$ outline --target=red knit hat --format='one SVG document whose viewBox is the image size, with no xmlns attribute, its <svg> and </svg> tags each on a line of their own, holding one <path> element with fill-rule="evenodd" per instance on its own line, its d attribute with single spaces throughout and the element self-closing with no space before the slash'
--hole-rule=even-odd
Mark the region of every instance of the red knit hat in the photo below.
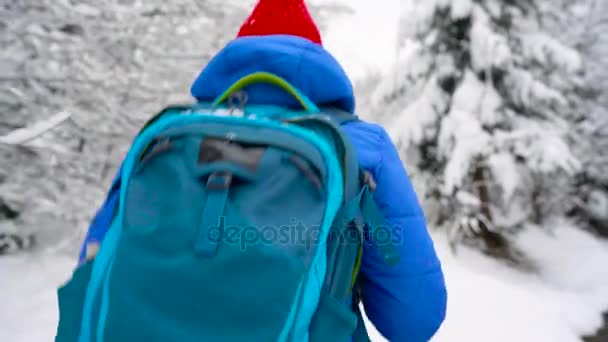
<svg viewBox="0 0 608 342">
<path fill-rule="evenodd" d="M 318 44 L 322 44 L 320 34 L 303 0 L 260 0 L 251 14 L 239 30 L 238 37 L 282 34 L 298 36 L 309 40 Z"/>
</svg>

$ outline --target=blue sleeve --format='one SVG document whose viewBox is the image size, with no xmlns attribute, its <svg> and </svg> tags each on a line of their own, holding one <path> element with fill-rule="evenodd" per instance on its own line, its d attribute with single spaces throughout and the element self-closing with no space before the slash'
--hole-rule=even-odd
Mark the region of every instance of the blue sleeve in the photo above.
<svg viewBox="0 0 608 342">
<path fill-rule="evenodd" d="M 86 248 L 89 243 L 101 243 L 107 232 L 111 224 L 118 205 L 120 192 L 120 171 L 119 171 L 112 184 L 105 200 L 101 207 L 97 212 L 90 225 L 79 255 L 79 263 L 81 264 L 86 261 Z"/>
<path fill-rule="evenodd" d="M 374 132 L 373 147 L 358 146 L 363 161 L 361 165 L 373 174 L 377 184 L 374 198 L 392 232 L 395 244 L 400 252 L 400 262 L 395 266 L 390 266 L 383 261 L 376 247 L 370 244 L 365 244 L 361 271 L 362 300 L 367 316 L 381 334 L 391 341 L 421 342 L 430 340 L 437 331 L 445 318 L 447 296 L 441 264 L 436 254 L 433 243 L 426 226 L 425 218 L 417 197 L 398 153 L 384 129 L 374 124 L 365 129 Z M 375 146 L 375 156 L 370 157 Z M 371 142 L 368 137 L 367 145 Z M 354 144 L 361 145 L 361 141 Z"/>
</svg>

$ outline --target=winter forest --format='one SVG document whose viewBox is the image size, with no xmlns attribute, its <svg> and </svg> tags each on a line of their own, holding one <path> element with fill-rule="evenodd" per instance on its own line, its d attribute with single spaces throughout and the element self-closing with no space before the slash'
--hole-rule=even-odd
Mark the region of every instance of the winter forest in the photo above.
<svg viewBox="0 0 608 342">
<path fill-rule="evenodd" d="M 433 341 L 608 341 L 608 326 L 602 315 L 608 312 L 608 132 L 608 0 L 422 0 L 342 1 L 312 0 L 307 4 L 327 40 L 326 45 L 352 75 L 358 97 L 357 112 L 362 118 L 383 125 L 395 143 L 420 198 L 446 274 L 449 298 L 447 319 Z M 216 51 L 232 39 L 255 0 L 1 0 L 0 5 L 0 299 L 0 341 L 50 341 L 56 326 L 55 288 L 68 279 L 85 232 L 136 133 L 147 120 L 166 105 L 192 102 L 188 86 Z"/>
</svg>

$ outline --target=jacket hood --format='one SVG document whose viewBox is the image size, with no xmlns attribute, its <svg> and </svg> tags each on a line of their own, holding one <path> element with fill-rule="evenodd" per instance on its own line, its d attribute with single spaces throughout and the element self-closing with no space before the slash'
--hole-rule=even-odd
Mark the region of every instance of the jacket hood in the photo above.
<svg viewBox="0 0 608 342">
<path fill-rule="evenodd" d="M 255 72 L 268 72 L 280 76 L 297 88 L 319 107 L 335 107 L 353 113 L 355 109 L 355 102 L 352 83 L 337 60 L 320 45 L 303 38 L 287 35 L 270 35 L 268 36 L 252 36 L 237 38 L 226 45 L 209 63 L 201 72 L 191 87 L 191 93 L 199 102 L 212 102 L 240 78 Z M 248 104 L 272 104 L 298 108 L 298 102 L 287 93 L 273 85 L 255 84 L 247 88 Z"/>
</svg>

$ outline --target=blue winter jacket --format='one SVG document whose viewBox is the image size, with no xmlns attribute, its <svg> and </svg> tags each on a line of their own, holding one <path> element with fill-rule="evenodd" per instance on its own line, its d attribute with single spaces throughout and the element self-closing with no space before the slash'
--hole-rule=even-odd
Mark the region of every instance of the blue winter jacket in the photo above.
<svg viewBox="0 0 608 342">
<path fill-rule="evenodd" d="M 425 224 L 425 219 L 416 195 L 397 152 L 384 129 L 380 126 L 359 121 L 344 125 L 344 129 L 354 145 L 362 167 L 372 173 L 377 183 L 375 199 L 395 237 L 400 253 L 400 263 L 393 267 L 385 263 L 374 246 L 365 244 L 361 269 L 362 283 L 362 300 L 367 316 L 382 335 L 391 341 L 424 342 L 431 338 L 444 320 L 446 308 L 446 290 L 441 266 Z M 297 37 L 281 35 L 258 37 L 243 37 L 230 42 L 202 71 L 191 88 L 192 95 L 200 101 L 212 101 L 237 80 L 250 73 L 260 71 L 275 73 L 297 87 L 319 106 L 332 106 L 354 113 L 355 103 L 351 82 L 337 61 L 321 46 Z M 117 201 L 120 180 L 116 179 L 105 203 L 94 219 L 85 243 L 101 240 L 105 234 Z M 269 85 L 255 85 L 247 88 L 248 103 L 269 103 L 298 107 L 298 103 L 284 91 Z"/>
</svg>

